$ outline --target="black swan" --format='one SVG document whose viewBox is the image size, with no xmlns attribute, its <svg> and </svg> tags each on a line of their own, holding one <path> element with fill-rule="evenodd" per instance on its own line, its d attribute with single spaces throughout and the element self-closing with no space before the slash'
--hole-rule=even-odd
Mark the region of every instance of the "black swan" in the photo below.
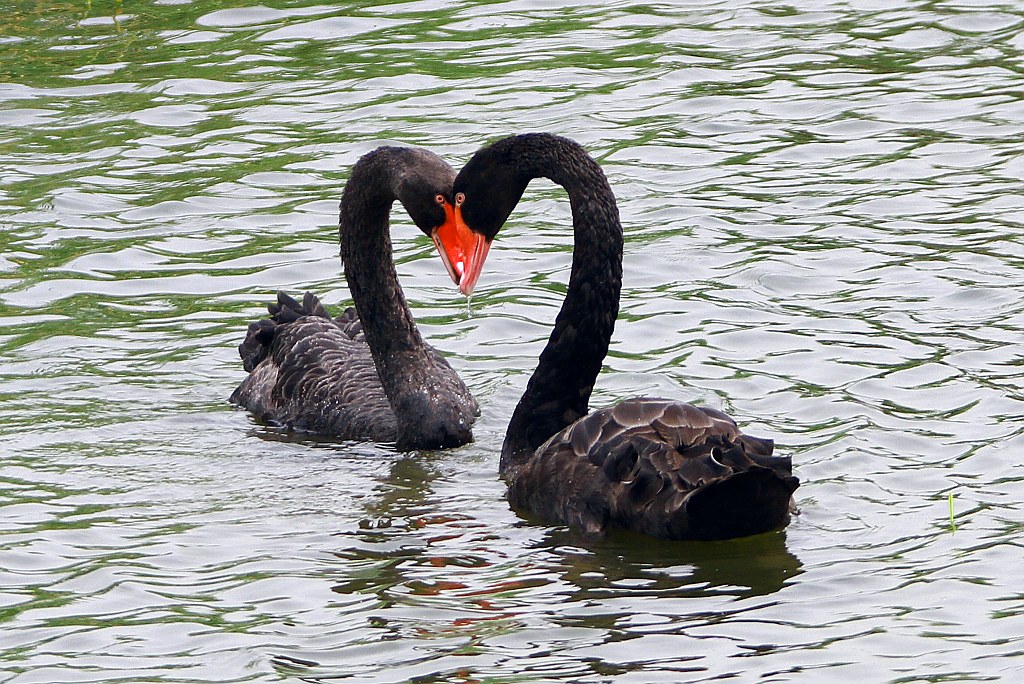
<svg viewBox="0 0 1024 684">
<path fill-rule="evenodd" d="M 454 228 L 454 215 L 449 199 L 455 171 L 435 154 L 417 148 L 381 147 L 360 158 L 353 168 L 340 202 L 339 235 L 344 271 L 355 306 L 333 321 L 317 299 L 308 293 L 301 305 L 283 293 L 270 308 L 271 317 L 251 324 L 239 351 L 249 375 L 229 398 L 271 424 L 344 439 L 394 442 L 398 450 L 449 448 L 473 441 L 471 429 L 479 410 L 476 401 L 442 356 L 422 340 L 397 279 L 389 230 L 389 213 L 396 198 L 403 204 L 417 226 L 441 247 L 437 232 Z"/>
<path fill-rule="evenodd" d="M 483 266 L 474 256 L 488 253 L 473 242 L 491 242 L 514 208 L 531 179 L 543 176 L 566 188 L 571 205 L 574 231 L 573 261 L 566 296 L 545 349 L 507 428 L 500 465 L 513 507 L 596 535 L 616 527 L 668 539 L 722 539 L 750 535 L 786 526 L 798 480 L 792 476 L 790 457 L 772 456 L 773 441 L 743 435 L 733 420 L 719 411 L 666 399 L 636 398 L 588 414 L 589 398 L 608 348 L 617 315 L 621 283 L 623 236 L 614 195 L 599 165 L 576 142 L 548 134 L 528 134 L 508 137 L 478 151 L 458 174 L 453 189 L 459 246 L 453 259 L 466 257 L 459 289 L 468 295 Z"/>
</svg>

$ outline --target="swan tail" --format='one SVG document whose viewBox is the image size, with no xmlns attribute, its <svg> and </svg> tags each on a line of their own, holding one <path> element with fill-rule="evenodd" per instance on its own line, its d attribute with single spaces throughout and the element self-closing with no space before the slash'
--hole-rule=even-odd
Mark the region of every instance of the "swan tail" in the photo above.
<svg viewBox="0 0 1024 684">
<path fill-rule="evenodd" d="M 277 294 L 277 301 L 268 305 L 268 311 L 275 323 L 280 324 L 292 322 L 302 317 L 311 316 L 326 318 L 330 319 L 330 316 L 318 298 L 310 292 L 305 293 L 301 304 L 296 300 L 280 290 Z"/>
<path fill-rule="evenodd" d="M 276 301 L 268 305 L 269 318 L 262 319 L 249 324 L 245 338 L 238 348 L 246 372 L 252 372 L 270 353 L 278 326 L 294 322 L 304 317 L 320 317 L 331 320 L 330 315 L 316 296 L 306 292 L 301 303 L 282 291 L 278 291 Z"/>
<path fill-rule="evenodd" d="M 245 338 L 238 348 L 239 354 L 242 360 L 244 369 L 251 373 L 268 354 L 273 338 L 276 326 L 272 320 L 264 319 L 249 324 Z"/>
<path fill-rule="evenodd" d="M 687 526 L 690 538 L 710 540 L 748 536 L 783 528 L 788 524 L 792 508 L 792 494 L 800 483 L 796 477 L 779 473 L 770 467 L 756 466 L 750 469 L 710 483 L 694 492 L 681 510 Z"/>
</svg>

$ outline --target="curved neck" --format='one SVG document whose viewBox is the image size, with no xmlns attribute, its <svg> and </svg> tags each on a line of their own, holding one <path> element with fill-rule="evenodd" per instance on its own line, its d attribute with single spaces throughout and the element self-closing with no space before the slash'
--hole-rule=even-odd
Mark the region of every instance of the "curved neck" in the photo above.
<svg viewBox="0 0 1024 684">
<path fill-rule="evenodd" d="M 523 137 L 522 146 L 527 149 L 514 157 L 521 173 L 530 178 L 545 177 L 566 188 L 572 209 L 574 236 L 573 260 L 566 296 L 547 344 L 540 356 L 539 362 L 510 421 L 501 455 L 501 472 L 524 462 L 548 438 L 587 413 L 592 389 L 607 351 L 617 316 L 621 284 L 623 235 L 614 195 L 600 167 L 581 147 L 562 138 L 539 135 Z"/>
<path fill-rule="evenodd" d="M 344 271 L 379 377 L 393 409 L 399 414 L 395 401 L 405 392 L 418 389 L 425 382 L 422 373 L 413 369 L 433 367 L 398 280 L 392 252 L 388 220 L 392 205 L 398 197 L 404 168 L 415 162 L 407 148 L 382 148 L 366 155 L 357 162 L 343 192 L 340 205 L 339 234 Z M 402 416 L 398 415 L 400 433 Z"/>
</svg>

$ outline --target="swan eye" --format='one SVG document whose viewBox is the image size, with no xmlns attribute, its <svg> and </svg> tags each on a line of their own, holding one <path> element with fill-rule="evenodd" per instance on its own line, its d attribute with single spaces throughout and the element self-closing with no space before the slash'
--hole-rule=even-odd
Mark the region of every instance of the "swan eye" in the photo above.
<svg viewBox="0 0 1024 684">
<path fill-rule="evenodd" d="M 455 203 L 457 206 L 462 204 L 465 200 L 465 194 L 461 192 L 460 192 L 455 195 Z"/>
<path fill-rule="evenodd" d="M 445 197 L 441 194 L 437 194 L 434 198 L 437 204 L 442 205 L 445 203 Z"/>
</svg>

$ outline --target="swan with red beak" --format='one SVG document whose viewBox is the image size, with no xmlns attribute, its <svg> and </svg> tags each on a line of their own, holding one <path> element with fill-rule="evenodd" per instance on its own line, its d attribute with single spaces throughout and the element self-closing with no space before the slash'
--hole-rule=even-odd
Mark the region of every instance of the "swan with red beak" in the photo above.
<svg viewBox="0 0 1024 684">
<path fill-rule="evenodd" d="M 433 234 L 451 275 L 463 293 L 471 293 L 491 243 L 534 178 L 547 178 L 566 190 L 572 212 L 573 256 L 567 289 L 548 341 L 508 423 L 498 469 L 508 484 L 508 499 L 514 508 L 595 536 L 618 527 L 666 539 L 728 539 L 778 530 L 788 525 L 799 480 L 792 475 L 791 457 L 775 455 L 773 441 L 743 434 L 735 422 L 722 412 L 669 399 L 637 397 L 591 412 L 589 402 L 609 347 L 618 314 L 622 279 L 623 232 L 615 196 L 600 165 L 575 141 L 550 134 L 536 133 L 507 137 L 478 150 L 457 175 L 451 188 L 451 214 Z"/>
</svg>

